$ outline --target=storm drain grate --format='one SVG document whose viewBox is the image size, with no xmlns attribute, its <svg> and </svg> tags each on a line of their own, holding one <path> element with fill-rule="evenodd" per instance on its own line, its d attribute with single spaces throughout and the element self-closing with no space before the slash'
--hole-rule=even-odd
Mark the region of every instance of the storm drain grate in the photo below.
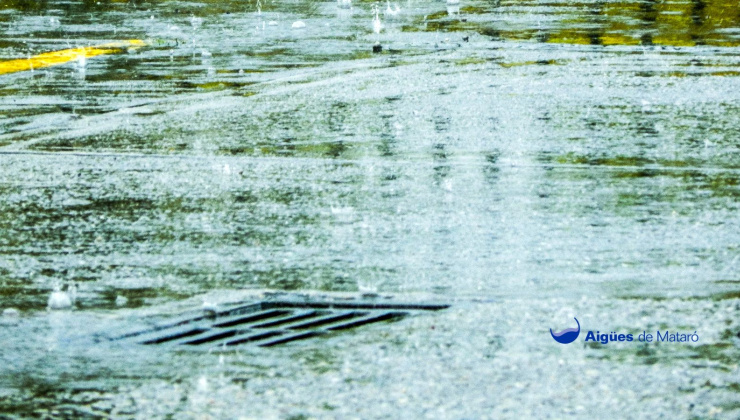
<svg viewBox="0 0 740 420">
<path fill-rule="evenodd" d="M 440 310 L 450 307 L 445 304 L 412 304 L 366 301 L 308 301 L 274 300 L 245 304 L 236 304 L 229 308 L 221 310 L 207 310 L 198 315 L 188 316 L 164 322 L 148 328 L 113 337 L 112 340 L 129 340 L 146 345 L 163 345 L 193 347 L 216 347 L 229 348 L 242 345 L 254 345 L 262 347 L 269 347 L 374 323 L 399 319 L 415 313 Z"/>
</svg>

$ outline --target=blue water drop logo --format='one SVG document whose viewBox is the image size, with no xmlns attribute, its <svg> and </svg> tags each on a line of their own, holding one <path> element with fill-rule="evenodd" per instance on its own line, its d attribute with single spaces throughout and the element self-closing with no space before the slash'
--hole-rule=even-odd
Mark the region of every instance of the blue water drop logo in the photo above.
<svg viewBox="0 0 740 420">
<path fill-rule="evenodd" d="M 577 339 L 580 333 L 580 324 L 576 317 L 573 318 L 577 321 L 578 328 L 568 328 L 554 334 L 551 328 L 550 333 L 554 340 L 562 344 L 567 344 L 571 343 Z"/>
</svg>

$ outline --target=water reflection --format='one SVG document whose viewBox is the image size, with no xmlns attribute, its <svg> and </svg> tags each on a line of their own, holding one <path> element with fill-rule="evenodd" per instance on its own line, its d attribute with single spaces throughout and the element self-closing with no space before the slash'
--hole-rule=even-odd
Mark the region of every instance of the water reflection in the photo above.
<svg viewBox="0 0 740 420">
<path fill-rule="evenodd" d="M 737 11 L 737 4 L 731 0 L 695 0 L 676 2 L 645 1 L 550 3 L 505 0 L 485 7 L 447 5 L 447 11 L 429 15 L 416 26 L 405 26 L 404 31 L 476 31 L 483 35 L 515 40 L 534 40 L 542 42 L 602 45 L 650 45 L 693 46 L 698 45 L 739 46 L 740 40 L 737 29 L 740 24 L 740 15 Z M 489 14 L 495 20 L 493 24 L 464 17 L 464 15 Z M 523 24 L 507 17 L 530 14 L 531 19 L 522 19 Z"/>
<path fill-rule="evenodd" d="M 448 156 L 445 145 L 442 143 L 438 143 L 433 145 L 432 155 L 434 159 L 435 164 L 433 167 L 434 175 L 433 175 L 435 183 L 438 185 L 444 186 L 443 181 L 449 176 L 451 168 L 447 161 L 448 160 Z"/>
<path fill-rule="evenodd" d="M 740 45 L 737 35 L 724 30 L 738 27 L 740 20 L 736 4 L 728 0 L 697 0 L 678 2 L 661 2 L 654 0 L 640 2 L 593 3 L 586 12 L 567 19 L 563 22 L 567 28 L 550 32 L 548 42 L 564 42 L 582 44 L 622 45 L 649 44 L 680 46 L 709 45 L 728 46 Z"/>
<path fill-rule="evenodd" d="M 11 9 L 26 12 L 35 12 L 46 11 L 49 7 L 49 0 L 8 0 L 0 4 L 0 10 Z M 85 1 L 84 3 L 90 3 Z"/>
<path fill-rule="evenodd" d="M 484 155 L 486 164 L 483 167 L 483 172 L 486 180 L 491 186 L 495 186 L 499 179 L 499 174 L 500 170 L 498 161 L 502 152 L 495 150 Z"/>
</svg>

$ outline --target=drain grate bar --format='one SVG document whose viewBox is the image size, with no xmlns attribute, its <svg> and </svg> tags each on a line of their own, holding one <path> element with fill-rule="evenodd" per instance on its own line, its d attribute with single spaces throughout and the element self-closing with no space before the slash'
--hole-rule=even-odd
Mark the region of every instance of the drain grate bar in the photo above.
<svg viewBox="0 0 740 420">
<path fill-rule="evenodd" d="M 250 332 L 247 330 L 220 330 L 222 331 L 217 331 L 211 334 L 208 334 L 198 338 L 185 340 L 177 344 L 193 345 L 197 345 L 214 342 L 225 339 L 234 337 L 240 334 L 244 334 Z M 210 332 L 213 330 L 208 330 L 206 332 Z"/>
<path fill-rule="evenodd" d="M 295 330 L 313 328 L 335 323 L 348 319 L 359 317 L 365 315 L 365 312 L 347 311 L 349 312 L 342 312 L 322 317 L 318 319 L 295 325 L 289 327 L 290 329 Z"/>
<path fill-rule="evenodd" d="M 250 343 L 263 340 L 282 335 L 285 334 L 281 331 L 269 331 L 259 334 L 257 334 L 235 340 L 232 340 L 225 343 L 226 346 L 234 346 L 246 343 Z"/>
<path fill-rule="evenodd" d="M 219 312 L 219 316 L 229 315 L 252 314 L 258 311 L 263 310 L 272 309 L 276 307 L 270 306 L 264 304 L 264 302 L 257 302 L 244 305 L 240 303 L 236 303 L 228 306 L 234 306 L 233 308 L 223 311 Z"/>
<path fill-rule="evenodd" d="M 373 313 L 358 319 L 352 319 L 348 322 L 328 327 L 327 330 L 334 331 L 352 328 L 372 323 L 403 318 L 405 316 L 409 314 L 406 312 L 386 312 L 381 314 Z"/>
<path fill-rule="evenodd" d="M 250 323 L 291 314 L 293 311 L 285 310 L 269 310 L 267 311 L 263 311 L 256 314 L 245 316 L 241 314 L 224 319 L 215 324 L 216 327 L 226 327 Z"/>
<path fill-rule="evenodd" d="M 313 318 L 324 315 L 328 314 L 330 312 L 322 311 L 308 310 L 310 311 L 300 311 L 291 315 L 291 316 L 273 321 L 250 326 L 252 328 L 266 328 L 278 326 L 283 325 L 296 323 L 303 320 Z"/>
<path fill-rule="evenodd" d="M 137 337 L 153 333 L 154 332 L 166 330 L 184 326 L 192 327 L 192 324 L 206 319 L 205 315 L 192 318 L 194 317 L 181 318 L 175 321 L 170 321 L 166 323 L 155 324 L 154 326 L 143 329 L 139 329 L 125 333 L 112 338 L 116 340 Z"/>
<path fill-rule="evenodd" d="M 448 308 L 450 305 L 446 304 L 430 303 L 426 304 L 422 303 L 392 303 L 369 301 L 371 302 L 363 301 L 294 301 L 286 300 L 284 301 L 274 301 L 265 303 L 271 308 L 304 308 L 327 309 L 351 309 L 360 310 L 364 309 L 371 310 L 394 309 L 401 309 L 423 311 L 434 311 Z"/>
<path fill-rule="evenodd" d="M 208 331 L 208 328 L 194 328 L 190 327 L 179 331 L 170 331 L 165 335 L 155 338 L 147 340 L 142 342 L 142 344 L 159 344 L 184 338 L 195 336 Z"/>
<path fill-rule="evenodd" d="M 137 343 L 151 345 L 185 346 L 181 348 L 197 348 L 205 346 L 209 348 L 224 348 L 245 345 L 253 345 L 261 347 L 270 347 L 371 324 L 394 320 L 423 312 L 436 311 L 450 307 L 449 305 L 432 303 L 394 303 L 382 301 L 357 301 L 269 300 L 260 302 L 245 304 L 236 303 L 233 307 L 210 313 L 197 312 L 157 324 L 148 328 L 111 337 L 110 340 L 132 340 Z"/>
<path fill-rule="evenodd" d="M 263 347 L 270 347 L 275 346 L 280 344 L 284 344 L 289 342 L 301 340 L 318 336 L 327 333 L 324 331 L 318 330 L 320 331 L 309 331 L 280 337 L 274 340 L 269 341 L 264 343 L 259 343 L 258 346 Z"/>
</svg>

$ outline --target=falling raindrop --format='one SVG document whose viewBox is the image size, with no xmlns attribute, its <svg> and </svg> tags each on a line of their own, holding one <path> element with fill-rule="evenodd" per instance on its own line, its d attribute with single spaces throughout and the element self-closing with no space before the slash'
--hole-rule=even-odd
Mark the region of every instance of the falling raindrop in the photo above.
<svg viewBox="0 0 740 420">
<path fill-rule="evenodd" d="M 84 71 L 84 70 L 86 66 L 86 56 L 84 52 L 82 53 L 80 53 L 77 58 L 77 67 L 81 70 L 79 71 Z"/>
<path fill-rule="evenodd" d="M 201 392 L 207 392 L 209 388 L 208 380 L 205 376 L 201 376 L 198 381 L 197 389 Z"/>
<path fill-rule="evenodd" d="M 191 15 L 190 22 L 192 27 L 197 30 L 203 24 L 203 20 L 202 18 Z"/>
</svg>

